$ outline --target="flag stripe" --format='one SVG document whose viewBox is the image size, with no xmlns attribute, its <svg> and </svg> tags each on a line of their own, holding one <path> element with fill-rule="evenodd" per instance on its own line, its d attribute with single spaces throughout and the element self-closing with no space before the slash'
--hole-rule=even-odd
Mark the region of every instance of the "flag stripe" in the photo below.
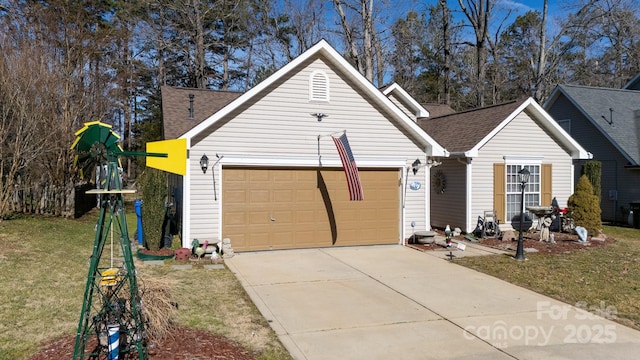
<svg viewBox="0 0 640 360">
<path fill-rule="evenodd" d="M 337 149 L 345 172 L 350 198 L 351 201 L 358 200 L 363 200 L 363 192 L 357 166 L 345 133 L 338 138 L 332 137 Z"/>
</svg>

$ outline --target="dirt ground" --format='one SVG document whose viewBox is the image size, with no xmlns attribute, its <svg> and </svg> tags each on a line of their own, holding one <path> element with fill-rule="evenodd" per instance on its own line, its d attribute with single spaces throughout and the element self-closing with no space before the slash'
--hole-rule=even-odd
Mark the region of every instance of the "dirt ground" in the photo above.
<svg viewBox="0 0 640 360">
<path fill-rule="evenodd" d="M 242 360 L 255 360 L 257 356 L 239 345 L 223 337 L 214 335 L 205 331 L 191 328 L 177 328 L 172 333 L 176 335 L 168 337 L 159 343 L 148 344 L 149 359 L 160 360 L 197 360 L 219 359 Z M 39 352 L 28 359 L 30 360 L 49 360 L 72 359 L 76 337 L 72 335 L 57 340 L 47 345 Z M 137 353 L 118 357 L 122 359 L 138 359 Z M 99 359 L 107 359 L 106 355 Z"/>
</svg>

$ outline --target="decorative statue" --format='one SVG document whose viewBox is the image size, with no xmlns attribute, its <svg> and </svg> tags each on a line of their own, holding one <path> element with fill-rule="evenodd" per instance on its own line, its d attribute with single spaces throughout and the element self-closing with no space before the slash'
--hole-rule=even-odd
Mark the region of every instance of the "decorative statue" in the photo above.
<svg viewBox="0 0 640 360">
<path fill-rule="evenodd" d="M 550 241 L 550 227 L 555 217 L 556 216 L 552 215 L 550 216 L 545 216 L 541 224 L 540 235 L 540 241 Z"/>
</svg>

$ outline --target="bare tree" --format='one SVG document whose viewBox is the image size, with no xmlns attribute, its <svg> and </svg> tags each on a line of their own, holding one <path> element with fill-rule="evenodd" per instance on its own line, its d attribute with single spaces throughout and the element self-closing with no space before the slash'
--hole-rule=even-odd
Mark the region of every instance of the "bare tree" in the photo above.
<svg viewBox="0 0 640 360">
<path fill-rule="evenodd" d="M 369 81 L 374 82 L 374 73 L 376 76 L 376 80 L 380 82 L 383 78 L 384 69 L 379 68 L 385 65 L 384 64 L 383 44 L 385 39 L 376 32 L 376 14 L 385 12 L 375 8 L 374 0 L 355 0 L 351 1 L 345 0 L 333 0 L 346 45 L 349 59 L 357 70 L 366 77 Z"/>
<path fill-rule="evenodd" d="M 491 12 L 494 5 L 491 0 L 458 0 L 459 5 L 463 13 L 468 20 L 473 30 L 475 41 L 474 43 L 467 43 L 475 50 L 474 75 L 473 82 L 474 92 L 476 96 L 476 106 L 480 107 L 484 106 L 485 100 L 484 90 L 486 74 L 487 52 L 487 42 Z"/>
<path fill-rule="evenodd" d="M 19 48 L 6 43 L 6 37 L 1 46 L 3 51 L 0 57 L 0 184 L 0 219 L 10 210 L 10 202 L 15 199 L 15 187 L 27 177 L 31 166 L 38 166 L 36 162 L 45 153 L 48 135 L 41 122 L 42 117 L 47 115 L 48 110 L 46 102 L 37 101 L 40 97 L 39 88 L 46 87 L 47 71 L 47 64 L 42 52 L 37 48 L 27 42 L 19 41 Z"/>
</svg>

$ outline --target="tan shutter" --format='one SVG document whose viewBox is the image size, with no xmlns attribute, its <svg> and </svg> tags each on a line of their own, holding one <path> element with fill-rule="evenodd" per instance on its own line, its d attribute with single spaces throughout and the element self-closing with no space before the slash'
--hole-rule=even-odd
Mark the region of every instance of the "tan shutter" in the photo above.
<svg viewBox="0 0 640 360">
<path fill-rule="evenodd" d="M 540 206 L 550 206 L 552 202 L 552 164 L 542 164 L 541 173 L 541 201 Z"/>
<path fill-rule="evenodd" d="M 506 184 L 505 163 L 494 163 L 494 187 L 493 191 L 494 195 L 493 206 L 497 216 L 499 223 L 504 223 L 506 215 L 505 209 L 506 205 Z"/>
</svg>

